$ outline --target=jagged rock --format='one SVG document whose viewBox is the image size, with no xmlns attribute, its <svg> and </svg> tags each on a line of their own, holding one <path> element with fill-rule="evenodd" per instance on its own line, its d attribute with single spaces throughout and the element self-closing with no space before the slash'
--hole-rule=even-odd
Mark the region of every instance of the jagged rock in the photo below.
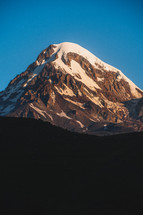
<svg viewBox="0 0 143 215">
<path fill-rule="evenodd" d="M 74 131 L 92 133 L 92 134 L 97 133 L 97 128 L 100 122 L 101 127 L 103 127 L 103 135 L 107 133 L 104 128 L 104 124 L 113 124 L 113 127 L 123 127 L 126 129 L 114 129 L 110 126 L 110 133 L 118 133 L 131 130 L 140 131 L 143 127 L 143 101 L 142 103 L 143 92 L 119 70 L 105 63 L 83 48 L 73 43 L 63 43 L 56 45 L 51 45 L 40 53 L 35 62 L 30 65 L 25 72 L 18 75 L 12 80 L 4 91 L 0 93 L 0 115 L 5 116 L 28 117 L 45 120 L 50 122 L 55 125 Z"/>
</svg>

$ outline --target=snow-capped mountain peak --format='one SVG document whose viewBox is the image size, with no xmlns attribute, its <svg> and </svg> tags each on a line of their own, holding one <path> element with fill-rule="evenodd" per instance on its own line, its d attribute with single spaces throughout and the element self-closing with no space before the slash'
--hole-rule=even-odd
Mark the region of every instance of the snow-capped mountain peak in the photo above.
<svg viewBox="0 0 143 215">
<path fill-rule="evenodd" d="M 136 110 L 139 98 L 143 97 L 143 92 L 119 70 L 105 63 L 90 52 L 84 48 L 74 43 L 65 42 L 63 43 L 51 45 L 40 53 L 35 62 L 28 67 L 26 71 L 17 76 L 12 80 L 4 91 L 0 93 L 0 115 L 5 116 L 15 116 L 40 118 L 48 121 L 54 124 L 71 130 L 89 132 L 95 133 L 98 124 L 103 124 L 103 131 L 104 129 L 104 124 L 108 125 L 108 123 L 122 124 L 133 121 L 132 116 L 137 118 L 137 114 Z M 141 124 L 136 127 L 141 128 Z"/>
<path fill-rule="evenodd" d="M 115 72 L 119 71 L 119 70 L 105 63 L 98 58 L 93 54 L 84 48 L 77 44 L 68 42 L 64 42 L 64 43 L 57 44 L 53 44 L 57 47 L 54 48 L 55 53 L 58 53 L 58 57 L 61 59 L 62 56 L 65 56 L 65 58 L 67 54 L 73 52 L 71 53 L 75 53 L 81 56 L 87 60 L 88 60 L 95 68 L 97 64 L 98 65 L 102 66 L 105 70 L 109 71 L 108 70 L 116 71 Z"/>
<path fill-rule="evenodd" d="M 71 64 L 71 67 L 66 66 L 64 62 L 63 63 L 63 59 L 67 60 L 67 55 L 70 53 L 74 53 L 80 56 L 81 56 L 89 62 L 93 67 L 97 69 L 102 68 L 102 71 L 111 72 L 115 72 L 117 75 L 117 80 L 119 81 L 122 79 L 124 79 L 129 85 L 133 95 L 136 97 L 140 97 L 140 95 L 137 89 L 138 87 L 130 80 L 118 69 L 104 62 L 98 58 L 93 54 L 84 48 L 77 44 L 69 42 L 65 42 L 58 44 L 54 44 L 54 51 L 50 57 L 47 61 L 43 60 L 43 61 L 40 65 L 41 67 L 41 64 L 45 64 L 51 61 L 53 61 L 55 64 L 56 68 L 62 68 L 67 72 L 70 74 L 74 75 L 75 73 L 81 75 L 82 73 L 82 79 L 84 83 L 88 78 L 88 83 L 90 82 L 91 84 L 87 84 L 88 87 L 94 87 L 100 89 L 100 88 L 97 83 L 96 83 L 91 80 L 85 75 L 85 71 L 83 70 L 82 69 L 79 64 L 75 63 L 77 62 L 73 60 Z M 53 58 L 57 55 L 57 59 Z M 42 65 L 41 69 L 43 67 Z"/>
</svg>

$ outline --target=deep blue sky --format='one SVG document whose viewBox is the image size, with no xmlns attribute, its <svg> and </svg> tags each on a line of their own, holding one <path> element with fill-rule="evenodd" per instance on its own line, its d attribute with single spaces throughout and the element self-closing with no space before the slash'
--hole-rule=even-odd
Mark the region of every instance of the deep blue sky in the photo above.
<svg viewBox="0 0 143 215">
<path fill-rule="evenodd" d="M 90 0 L 86 1 L 82 0 L 62 1 L 43 0 L 41 1 L 27 0 L 23 1 L 15 0 L 6 0 L 1 2 L 0 0 L 0 90 L 3 90 L 7 86 L 8 82 L 18 74 L 26 70 L 26 69 L 37 57 L 40 52 L 51 44 L 65 42 L 73 42 L 82 46 L 90 51 L 102 60 L 118 68 L 136 84 L 143 90 L 143 6 L 143 2 L 139 0 L 131 1 L 133 0 Z"/>
</svg>

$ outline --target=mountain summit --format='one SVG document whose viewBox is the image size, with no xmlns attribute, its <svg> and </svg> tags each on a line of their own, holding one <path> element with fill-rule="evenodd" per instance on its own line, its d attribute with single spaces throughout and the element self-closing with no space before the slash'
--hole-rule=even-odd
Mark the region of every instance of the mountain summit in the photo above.
<svg viewBox="0 0 143 215">
<path fill-rule="evenodd" d="M 10 82 L 5 90 L 0 93 L 0 116 L 29 117 L 48 121 L 55 125 L 65 128 L 72 131 L 84 132 L 96 134 L 109 134 L 143 130 L 143 91 L 140 89 L 119 70 L 105 63 L 84 48 L 74 43 L 64 42 L 65 43 L 51 45 L 46 49 L 42 51 L 34 63 L 29 66 L 26 71 L 17 76 Z"/>
</svg>

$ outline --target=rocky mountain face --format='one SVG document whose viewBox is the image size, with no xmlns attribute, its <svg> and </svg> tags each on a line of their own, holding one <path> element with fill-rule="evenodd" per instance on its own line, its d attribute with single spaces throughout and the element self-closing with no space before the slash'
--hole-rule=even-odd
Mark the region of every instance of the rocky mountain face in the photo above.
<svg viewBox="0 0 143 215">
<path fill-rule="evenodd" d="M 5 90 L 0 93 L 0 116 L 30 117 L 43 120 L 72 131 L 83 132 L 102 135 L 143 130 L 143 92 L 119 70 L 103 62 L 91 53 L 77 44 L 69 43 L 63 43 L 55 45 L 51 45 L 46 49 L 42 51 L 34 63 L 29 66 L 26 71 L 15 77 L 9 84 Z"/>
</svg>

